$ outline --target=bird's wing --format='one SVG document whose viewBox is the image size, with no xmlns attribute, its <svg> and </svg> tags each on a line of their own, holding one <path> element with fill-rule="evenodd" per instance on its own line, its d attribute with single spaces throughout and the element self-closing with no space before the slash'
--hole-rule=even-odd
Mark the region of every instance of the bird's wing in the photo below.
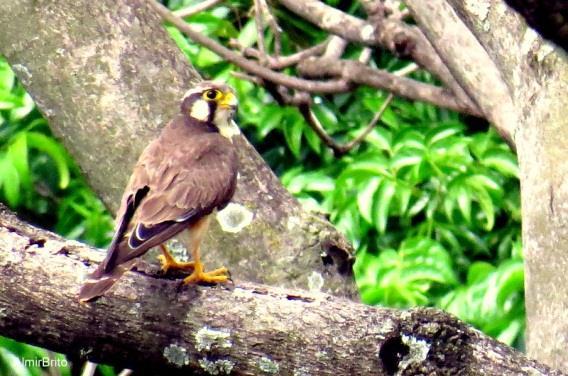
<svg viewBox="0 0 568 376">
<path fill-rule="evenodd" d="M 134 171 L 125 194 L 117 222 L 117 231 L 108 253 L 104 268 L 105 273 L 110 272 L 115 266 L 128 261 L 145 253 L 148 249 L 164 242 L 186 228 L 188 224 L 210 213 L 216 208 L 226 205 L 235 190 L 237 170 L 237 158 L 233 145 L 217 134 L 204 134 L 189 144 L 172 145 L 176 150 L 165 150 L 159 142 L 152 143 L 142 155 Z"/>
</svg>

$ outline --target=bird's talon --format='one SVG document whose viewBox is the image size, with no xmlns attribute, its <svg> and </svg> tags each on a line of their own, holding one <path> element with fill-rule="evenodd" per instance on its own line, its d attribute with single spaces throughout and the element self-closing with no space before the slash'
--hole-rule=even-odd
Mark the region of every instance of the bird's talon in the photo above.
<svg viewBox="0 0 568 376">
<path fill-rule="evenodd" d="M 187 284 L 198 283 L 202 282 L 205 283 L 224 283 L 230 280 L 229 272 L 227 268 L 223 267 L 208 272 L 204 272 L 201 267 L 194 269 L 194 272 L 183 280 L 183 284 Z"/>
</svg>

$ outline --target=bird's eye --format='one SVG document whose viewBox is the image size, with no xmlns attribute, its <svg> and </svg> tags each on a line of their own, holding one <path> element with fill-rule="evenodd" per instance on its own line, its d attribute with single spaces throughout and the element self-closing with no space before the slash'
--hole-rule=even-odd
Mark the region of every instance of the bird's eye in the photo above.
<svg viewBox="0 0 568 376">
<path fill-rule="evenodd" d="M 215 90 L 211 89 L 213 90 L 208 90 L 204 92 L 203 96 L 207 99 L 212 100 L 218 99 L 221 95 L 221 92 L 217 90 Z"/>
</svg>

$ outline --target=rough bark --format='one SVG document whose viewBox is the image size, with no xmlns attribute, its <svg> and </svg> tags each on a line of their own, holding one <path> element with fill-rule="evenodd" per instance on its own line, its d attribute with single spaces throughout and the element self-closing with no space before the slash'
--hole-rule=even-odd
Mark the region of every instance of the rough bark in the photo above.
<svg viewBox="0 0 568 376">
<path fill-rule="evenodd" d="M 53 234 L 22 223 L 6 210 L 0 210 L 0 294 L 0 333 L 80 358 L 131 368 L 139 374 L 166 375 L 182 374 L 289 375 L 410 375 L 423 374 L 456 375 L 562 375 L 529 359 L 522 354 L 484 335 L 445 313 L 433 309 L 397 310 L 366 306 L 316 291 L 290 290 L 249 283 L 238 283 L 232 289 L 195 286 L 180 288 L 178 281 L 158 277 L 149 270 L 128 273 L 105 297 L 88 305 L 78 304 L 75 296 L 81 279 L 93 259 L 100 260 L 102 254 L 77 242 L 67 241 Z"/>
<path fill-rule="evenodd" d="M 523 217 L 523 242 L 526 270 L 525 275 L 527 318 L 527 348 L 530 355 L 552 366 L 564 369 L 568 368 L 568 353 L 565 348 L 568 334 L 568 289 L 568 277 L 565 266 L 568 261 L 568 165 L 565 161 L 568 153 L 568 60 L 564 51 L 550 43 L 542 40 L 522 19 L 501 1 L 487 1 L 431 0 L 427 2 L 406 0 L 408 6 L 436 49 L 468 93 L 476 93 L 475 98 L 483 109 L 483 101 L 491 105 L 496 113 L 495 119 L 502 119 L 502 126 L 513 136 L 519 158 Z M 468 32 L 473 46 L 476 42 L 492 64 L 482 64 L 464 59 L 473 52 L 463 50 L 463 44 L 458 45 L 458 39 L 451 36 Z M 489 67 L 494 72 L 486 90 L 478 90 L 476 85 L 482 85 L 484 80 L 471 80 L 467 77 L 482 77 Z"/>
<path fill-rule="evenodd" d="M 127 0 L 76 1 L 70 2 L 46 1 L 0 1 L 0 53 L 5 56 L 51 126 L 77 160 L 91 184 L 111 210 L 115 210 L 132 167 L 140 152 L 179 108 L 179 100 L 185 91 L 200 78 L 164 30 L 157 14 L 146 2 Z M 228 266 L 236 278 L 276 285 L 308 288 L 309 275 L 313 272 L 324 278 L 324 290 L 340 295 L 354 296 L 355 288 L 350 272 L 350 248 L 344 238 L 326 220 L 302 210 L 299 204 L 283 189 L 278 180 L 246 140 L 242 136 L 238 141 L 242 166 L 235 201 L 239 204 L 228 218 L 229 226 L 222 227 L 216 221 L 203 247 L 207 264 Z M 240 230 L 238 223 L 246 224 L 250 213 L 253 217 L 251 223 Z"/>
</svg>

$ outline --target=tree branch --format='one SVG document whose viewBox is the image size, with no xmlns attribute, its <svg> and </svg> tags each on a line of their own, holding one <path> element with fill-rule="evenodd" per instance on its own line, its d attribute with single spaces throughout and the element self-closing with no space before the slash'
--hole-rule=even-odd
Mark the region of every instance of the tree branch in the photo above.
<svg viewBox="0 0 568 376">
<path fill-rule="evenodd" d="M 332 75 L 340 78 L 324 81 L 306 80 L 273 71 L 271 68 L 279 66 L 270 55 L 266 54 L 265 48 L 259 40 L 260 50 L 247 50 L 248 54 L 253 54 L 262 64 L 258 64 L 226 48 L 220 44 L 195 30 L 161 4 L 153 3 L 162 17 L 172 23 L 193 40 L 209 49 L 248 72 L 257 76 L 266 81 L 292 89 L 308 92 L 333 93 L 342 93 L 352 89 L 353 84 L 362 84 L 381 89 L 390 91 L 397 95 L 413 100 L 419 100 L 428 102 L 438 106 L 481 117 L 484 116 L 474 104 L 469 101 L 461 100 L 453 94 L 441 88 L 419 82 L 411 79 L 399 77 L 383 70 L 379 70 L 368 67 L 366 63 L 348 60 L 338 60 L 347 43 L 344 39 L 334 36 L 326 44 L 324 55 L 320 58 L 305 58 L 320 49 L 307 50 L 293 62 L 300 61 L 298 68 L 301 73 L 308 76 L 317 77 Z M 255 9 L 261 6 L 257 5 Z"/>
<path fill-rule="evenodd" d="M 179 280 L 159 278 L 151 267 L 146 267 L 143 272 L 128 272 L 108 295 L 89 305 L 77 304 L 76 295 L 82 274 L 86 273 L 91 260 L 101 260 L 102 253 L 76 242 L 65 240 L 53 234 L 24 224 L 3 208 L 0 216 L 0 333 L 14 338 L 78 357 L 129 368 L 148 374 L 229 374 L 240 375 L 263 374 L 357 375 L 428 374 L 472 374 L 561 375 L 471 328 L 448 315 L 434 309 L 397 310 L 365 306 L 318 292 L 319 280 L 314 278 L 311 292 L 275 288 L 238 281 L 233 289 L 196 286 L 179 287 Z"/>
<path fill-rule="evenodd" d="M 484 48 L 457 15 L 446 0 L 436 0 L 425 2 L 421 0 L 404 0 L 412 14 L 436 49 L 448 68 L 479 106 L 489 121 L 493 122 L 500 135 L 514 148 L 515 143 L 514 136 L 517 123 L 516 112 L 509 89 L 503 80 L 503 76 Z"/>
<path fill-rule="evenodd" d="M 381 1 L 367 0 L 361 2 L 369 15 L 370 23 L 342 12 L 318 0 L 279 0 L 286 8 L 323 29 L 346 40 L 371 46 L 384 47 L 399 56 L 413 59 L 416 63 L 436 76 L 449 88 L 463 105 L 474 109 L 478 106 L 472 101 L 452 75 L 430 43 L 417 27 L 408 25 L 399 20 L 384 17 L 384 13 L 376 11 L 381 7 Z"/>
<path fill-rule="evenodd" d="M 173 12 L 176 16 L 183 18 L 189 17 L 204 11 L 213 7 L 217 5 L 224 0 L 206 0 L 192 6 L 180 9 Z"/>
<path fill-rule="evenodd" d="M 49 122 L 50 127 L 72 153 L 94 189 L 111 209 L 116 208 L 132 167 L 143 148 L 156 137 L 161 127 L 179 111 L 179 100 L 200 78 L 165 31 L 160 18 L 148 3 L 135 0 L 116 1 L 112 0 L 62 2 L 55 7 L 52 3 L 25 0 L 16 2 L 0 2 L 0 54 L 4 55 Z M 314 270 L 321 275 L 327 292 L 356 297 L 357 293 L 350 269 L 352 263 L 351 248 L 344 237 L 327 221 L 316 214 L 304 211 L 299 204 L 282 186 L 278 179 L 246 139 L 241 136 L 235 139 L 241 165 L 236 193 L 231 208 L 214 221 L 203 245 L 205 262 L 230 266 L 234 276 L 261 283 L 293 287 L 308 286 L 308 278 Z M 37 24 L 42 26 L 41 39 L 35 32 Z"/>
</svg>

